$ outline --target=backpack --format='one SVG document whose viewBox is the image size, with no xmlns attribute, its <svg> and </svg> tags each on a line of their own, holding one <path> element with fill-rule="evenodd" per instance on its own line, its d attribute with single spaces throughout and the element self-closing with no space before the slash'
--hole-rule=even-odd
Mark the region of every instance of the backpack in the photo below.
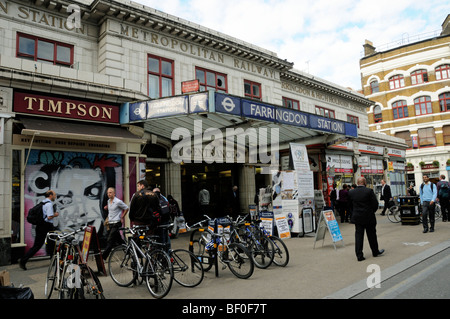
<svg viewBox="0 0 450 319">
<path fill-rule="evenodd" d="M 439 191 L 439 195 L 438 193 L 439 198 L 448 198 L 449 196 L 449 186 L 448 182 L 443 182 L 440 186 Z"/>
<path fill-rule="evenodd" d="M 420 187 L 420 188 L 423 193 L 423 188 L 425 184 L 423 182 Z M 431 185 L 431 190 L 433 193 L 434 183 L 430 183 Z"/>
<path fill-rule="evenodd" d="M 35 225 L 39 225 L 44 223 L 45 221 L 43 214 L 43 207 L 45 203 L 43 202 L 41 202 L 39 203 L 30 209 L 29 209 L 27 217 L 27 220 L 30 224 Z"/>
<path fill-rule="evenodd" d="M 170 209 L 168 200 L 162 195 L 160 195 L 160 199 L 159 199 L 161 210 L 161 215 L 160 224 L 166 224 L 170 222 Z"/>
</svg>

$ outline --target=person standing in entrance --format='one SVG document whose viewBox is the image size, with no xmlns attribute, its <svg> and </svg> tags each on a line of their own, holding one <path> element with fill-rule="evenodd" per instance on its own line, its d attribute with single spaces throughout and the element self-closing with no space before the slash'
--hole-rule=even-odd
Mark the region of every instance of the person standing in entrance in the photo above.
<svg viewBox="0 0 450 319">
<path fill-rule="evenodd" d="M 233 217 L 237 217 L 240 213 L 240 200 L 239 196 L 238 187 L 237 186 L 233 186 L 230 197 L 231 212 L 231 216 Z"/>
<path fill-rule="evenodd" d="M 107 190 L 108 199 L 107 204 L 103 209 L 108 210 L 108 223 L 109 229 L 107 237 L 107 242 L 106 247 L 102 255 L 103 259 L 106 260 L 109 255 L 110 251 L 117 245 L 121 244 L 123 241 L 119 230 L 122 225 L 122 220 L 128 212 L 129 208 L 124 202 L 116 197 L 115 188 L 111 187 Z"/>
<path fill-rule="evenodd" d="M 208 190 L 206 188 L 204 184 L 202 187 L 202 188 L 199 193 L 198 198 L 200 209 L 202 215 L 207 215 L 209 214 L 210 194 Z"/>
<path fill-rule="evenodd" d="M 376 232 L 376 225 L 377 223 L 375 213 L 378 208 L 378 201 L 372 189 L 366 187 L 366 180 L 363 176 L 357 179 L 357 187 L 349 192 L 349 203 L 352 207 L 352 213 L 351 222 L 355 224 L 355 251 L 358 262 L 365 260 L 363 253 L 364 232 L 366 232 L 373 257 L 377 257 L 384 253 L 384 249 L 379 250 Z"/>
<path fill-rule="evenodd" d="M 445 181 L 445 175 L 441 175 L 440 180 L 437 184 L 437 191 L 439 203 L 441 207 L 442 217 L 442 221 L 445 222 L 448 220 L 449 214 L 449 210 L 450 202 L 449 204 L 450 196 L 450 186 L 449 182 Z"/>
<path fill-rule="evenodd" d="M 387 183 L 383 180 L 381 180 L 381 186 L 382 184 L 380 200 L 383 200 L 384 202 L 384 206 L 381 215 L 384 216 L 386 211 L 390 206 L 390 204 L 393 198 L 392 197 L 390 186 L 386 184 Z"/>
<path fill-rule="evenodd" d="M 437 196 L 437 187 L 430 181 L 428 176 L 424 174 L 423 179 L 423 183 L 420 187 L 420 199 L 422 206 L 422 212 L 423 234 L 429 231 L 434 233 L 435 217 L 435 203 Z M 430 221 L 430 228 L 428 228 L 428 218 Z"/>
<path fill-rule="evenodd" d="M 59 213 L 54 211 L 53 206 L 53 202 L 55 201 L 57 194 L 52 190 L 50 190 L 45 193 L 44 205 L 42 207 L 44 222 L 40 224 L 36 225 L 36 233 L 35 240 L 33 245 L 30 249 L 19 261 L 19 265 L 23 270 L 27 270 L 26 265 L 27 261 L 39 251 L 44 243 L 48 232 L 53 231 L 54 227 L 53 222 L 54 218 L 59 216 Z M 53 252 L 54 242 L 50 241 L 46 248 L 47 254 L 51 255 Z"/>
</svg>

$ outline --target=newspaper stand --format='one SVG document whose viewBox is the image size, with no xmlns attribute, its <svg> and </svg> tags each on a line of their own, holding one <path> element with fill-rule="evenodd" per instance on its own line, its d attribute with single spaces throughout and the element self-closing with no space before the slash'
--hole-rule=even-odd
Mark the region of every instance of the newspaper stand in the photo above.
<svg viewBox="0 0 450 319">
<path fill-rule="evenodd" d="M 419 225 L 420 223 L 419 200 L 419 196 L 399 196 L 400 207 L 400 211 L 401 221 L 402 225 Z"/>
</svg>

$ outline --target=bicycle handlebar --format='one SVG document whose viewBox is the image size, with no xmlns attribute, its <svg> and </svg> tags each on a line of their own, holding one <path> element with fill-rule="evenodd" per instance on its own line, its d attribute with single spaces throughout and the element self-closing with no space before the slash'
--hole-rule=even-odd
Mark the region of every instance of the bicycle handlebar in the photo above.
<svg viewBox="0 0 450 319">
<path fill-rule="evenodd" d="M 47 233 L 45 242 L 47 245 L 47 240 L 49 239 L 54 241 L 61 240 L 65 239 L 74 235 L 86 229 L 87 226 L 82 226 L 82 227 L 72 232 L 64 234 L 63 232 L 49 232 Z"/>
<path fill-rule="evenodd" d="M 211 218 L 207 215 L 202 215 L 207 218 L 205 219 L 200 221 L 190 226 L 186 223 L 186 229 L 189 231 L 193 229 L 193 228 L 198 226 L 202 226 L 202 224 L 206 222 L 211 220 Z"/>
</svg>

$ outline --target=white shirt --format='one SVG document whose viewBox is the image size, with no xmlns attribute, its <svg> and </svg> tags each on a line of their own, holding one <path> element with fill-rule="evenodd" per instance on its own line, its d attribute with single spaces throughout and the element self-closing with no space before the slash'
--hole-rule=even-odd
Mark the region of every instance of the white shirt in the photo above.
<svg viewBox="0 0 450 319">
<path fill-rule="evenodd" d="M 109 223 L 111 223 L 120 222 L 121 220 L 122 211 L 128 209 L 128 206 L 121 200 L 116 197 L 115 196 L 113 200 L 108 199 L 108 217 Z"/>
</svg>

